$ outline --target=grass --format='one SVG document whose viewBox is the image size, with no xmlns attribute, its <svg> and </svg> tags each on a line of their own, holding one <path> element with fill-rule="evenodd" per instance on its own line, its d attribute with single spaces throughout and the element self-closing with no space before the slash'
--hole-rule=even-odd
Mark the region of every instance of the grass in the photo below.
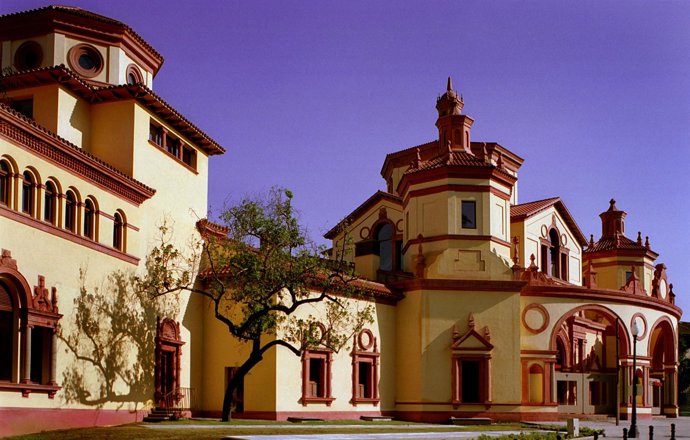
<svg viewBox="0 0 690 440">
<path fill-rule="evenodd" d="M 174 422 L 163 422 L 162 425 L 167 425 L 165 429 L 150 428 L 141 423 L 110 427 L 100 427 L 55 431 L 12 437 L 15 440 L 40 440 L 57 438 L 68 440 L 90 440 L 94 438 L 120 440 L 147 439 L 190 439 L 195 440 L 218 439 L 227 436 L 258 435 L 280 434 L 285 435 L 316 434 L 385 433 L 403 432 L 407 433 L 422 432 L 497 431 L 525 429 L 522 425 L 517 423 L 504 423 L 489 425 L 461 426 L 447 425 L 430 426 L 408 422 L 369 422 L 348 420 L 319 422 L 311 422 L 296 424 L 283 422 L 238 420 L 226 423 L 208 420 L 186 420 Z M 208 426 L 208 428 L 191 428 L 191 424 Z M 341 426 L 354 424 L 364 426 L 352 428 Z"/>
</svg>

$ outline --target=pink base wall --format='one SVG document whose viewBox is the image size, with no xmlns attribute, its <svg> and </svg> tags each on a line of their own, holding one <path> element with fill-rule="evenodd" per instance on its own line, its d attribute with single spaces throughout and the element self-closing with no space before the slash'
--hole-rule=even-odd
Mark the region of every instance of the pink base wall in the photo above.
<svg viewBox="0 0 690 440">
<path fill-rule="evenodd" d="M 122 424 L 140 422 L 149 410 L 130 411 L 122 410 L 72 409 L 47 409 L 25 408 L 0 408 L 0 437 L 38 432 L 48 430 L 52 430 Z"/>
</svg>

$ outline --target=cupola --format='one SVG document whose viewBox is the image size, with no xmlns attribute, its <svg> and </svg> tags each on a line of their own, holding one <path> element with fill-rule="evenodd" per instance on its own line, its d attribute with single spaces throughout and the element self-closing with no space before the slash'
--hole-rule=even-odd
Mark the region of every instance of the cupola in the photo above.
<svg viewBox="0 0 690 440">
<path fill-rule="evenodd" d="M 474 120 L 468 116 L 461 113 L 464 106 L 464 102 L 462 97 L 452 86 L 452 80 L 449 76 L 447 83 L 447 87 L 445 93 L 437 98 L 436 107 L 438 114 L 436 125 L 439 131 L 439 135 L 438 154 L 446 154 L 449 150 L 458 151 L 462 151 L 474 155 L 471 150 L 470 135 L 470 129 Z"/>
</svg>

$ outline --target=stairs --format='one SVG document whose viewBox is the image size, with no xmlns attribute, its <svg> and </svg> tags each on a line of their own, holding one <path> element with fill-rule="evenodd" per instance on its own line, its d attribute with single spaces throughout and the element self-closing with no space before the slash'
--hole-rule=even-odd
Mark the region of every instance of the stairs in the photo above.
<svg viewBox="0 0 690 440">
<path fill-rule="evenodd" d="M 143 418 L 143 422 L 156 423 L 164 421 L 177 420 L 178 418 L 178 412 L 172 409 L 163 408 L 159 407 L 154 407 L 149 414 Z"/>
</svg>

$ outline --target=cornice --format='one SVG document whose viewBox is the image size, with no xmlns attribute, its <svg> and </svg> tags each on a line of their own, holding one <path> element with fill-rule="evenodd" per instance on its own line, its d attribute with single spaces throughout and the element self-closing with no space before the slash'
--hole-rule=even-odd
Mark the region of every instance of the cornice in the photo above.
<svg viewBox="0 0 690 440">
<path fill-rule="evenodd" d="M 59 166 L 105 190 L 137 206 L 153 196 L 156 191 L 140 182 L 121 173 L 95 157 L 49 131 L 4 105 L 0 104 L 0 136 L 15 145 L 31 152 Z"/>
</svg>

